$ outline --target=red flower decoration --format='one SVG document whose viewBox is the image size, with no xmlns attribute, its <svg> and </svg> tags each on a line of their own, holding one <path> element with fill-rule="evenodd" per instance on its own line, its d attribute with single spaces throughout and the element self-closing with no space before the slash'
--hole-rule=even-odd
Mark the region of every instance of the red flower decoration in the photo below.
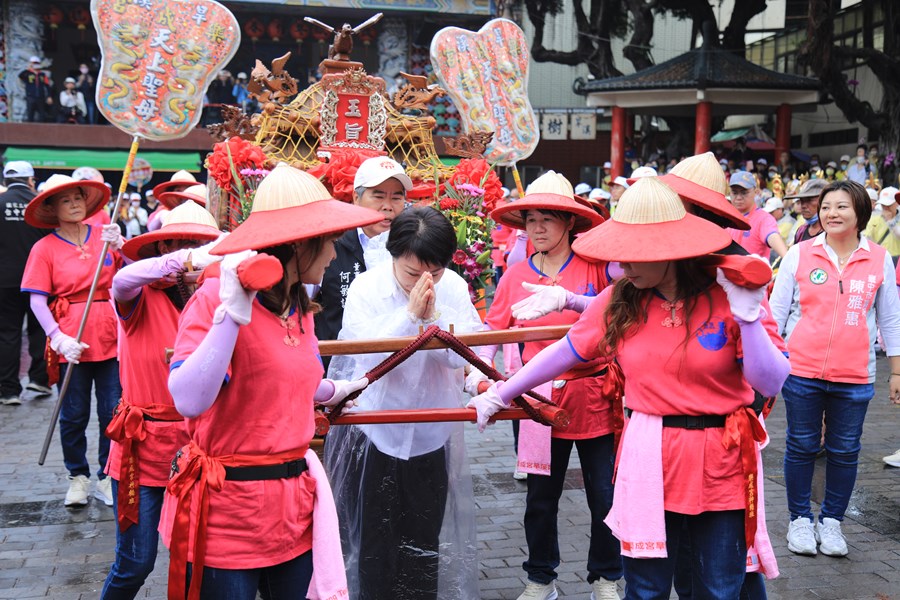
<svg viewBox="0 0 900 600">
<path fill-rule="evenodd" d="M 461 265 L 465 264 L 468 258 L 469 258 L 465 251 L 461 250 L 462 249 L 457 249 L 454 253 L 452 257 L 452 261 L 454 264 Z"/>
<path fill-rule="evenodd" d="M 502 184 L 497 174 L 484 159 L 463 159 L 455 168 L 454 173 L 447 182 L 454 187 L 460 184 L 469 183 L 484 189 L 484 206 L 486 214 L 492 211 L 502 198 Z"/>
<path fill-rule="evenodd" d="M 458 200 L 450 198 L 442 198 L 440 201 L 440 206 L 441 210 L 450 210 L 458 208 L 460 204 Z"/>
<path fill-rule="evenodd" d="M 334 198 L 348 203 L 352 202 L 353 184 L 356 173 L 361 163 L 371 157 L 384 155 L 386 153 L 374 151 L 356 150 L 355 151 L 334 153 L 329 162 L 320 164 L 308 171 L 312 175 L 318 177 L 329 190 Z"/>
<path fill-rule="evenodd" d="M 268 159 L 259 147 L 246 140 L 236 136 L 224 142 L 215 143 L 213 151 L 208 157 L 206 162 L 209 173 L 221 189 L 230 189 L 233 182 L 233 169 L 239 173 L 241 169 L 254 168 L 262 168 Z"/>
</svg>

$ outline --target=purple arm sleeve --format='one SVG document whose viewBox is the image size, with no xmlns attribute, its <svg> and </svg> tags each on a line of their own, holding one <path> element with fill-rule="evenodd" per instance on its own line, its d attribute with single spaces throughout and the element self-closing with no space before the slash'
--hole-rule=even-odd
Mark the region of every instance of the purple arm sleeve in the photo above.
<svg viewBox="0 0 900 600">
<path fill-rule="evenodd" d="M 316 405 L 325 402 L 331 399 L 335 391 L 335 385 L 330 379 L 322 379 L 314 395 L 313 401 Z"/>
<path fill-rule="evenodd" d="M 778 394 L 790 371 L 790 364 L 788 359 L 772 342 L 760 319 L 750 323 L 746 323 L 738 319 L 741 333 L 743 352 L 743 372 L 747 382 L 764 396 L 771 397 Z"/>
<path fill-rule="evenodd" d="M 30 307 L 35 316 L 43 329 L 47 337 L 52 337 L 55 332 L 59 330 L 59 326 L 52 314 L 48 305 L 48 299 L 46 295 L 35 293 L 30 293 Z"/>
<path fill-rule="evenodd" d="M 586 310 L 590 303 L 596 296 L 586 296 L 578 295 L 568 292 L 566 299 L 565 309 L 572 310 L 582 314 Z"/>
<path fill-rule="evenodd" d="M 139 294 L 142 287 L 159 280 L 166 276 L 183 270 L 185 257 L 190 252 L 187 250 L 181 250 L 169 254 L 137 261 L 126 266 L 117 272 L 113 279 L 112 290 L 114 299 L 119 302 L 128 302 L 135 299 Z"/>
<path fill-rule="evenodd" d="M 509 404 L 513 398 L 540 385 L 569 370 L 574 366 L 582 362 L 573 351 L 567 338 L 563 338 L 542 350 L 536 355 L 515 374 L 499 387 L 499 394 L 504 403 Z"/>
<path fill-rule="evenodd" d="M 477 349 L 476 354 L 487 363 L 493 365 L 493 359 L 500 347 L 500 344 L 492 344 L 481 346 Z M 483 331 L 490 331 L 493 329 L 485 323 Z"/>
<path fill-rule="evenodd" d="M 517 263 L 524 261 L 527 257 L 527 236 L 517 235 L 515 244 L 509 253 L 506 260 L 507 268 Z"/>
<path fill-rule="evenodd" d="M 624 276 L 624 271 L 621 266 L 620 262 L 611 262 L 607 264 L 606 273 L 608 278 L 610 282 L 614 282 L 620 279 Z"/>
<path fill-rule="evenodd" d="M 195 418 L 210 408 L 215 400 L 225 379 L 240 327 L 227 313 L 222 322 L 212 325 L 206 336 L 197 348 L 181 365 L 170 372 L 168 386 L 178 412 L 188 418 Z"/>
</svg>

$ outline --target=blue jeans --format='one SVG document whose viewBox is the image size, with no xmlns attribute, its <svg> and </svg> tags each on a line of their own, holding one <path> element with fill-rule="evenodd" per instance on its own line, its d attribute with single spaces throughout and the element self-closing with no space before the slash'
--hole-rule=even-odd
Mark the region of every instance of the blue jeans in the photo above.
<svg viewBox="0 0 900 600">
<path fill-rule="evenodd" d="M 116 524 L 116 557 L 104 584 L 101 595 L 101 600 L 131 600 L 136 597 L 149 574 L 153 571 L 157 554 L 159 534 L 158 528 L 165 487 L 157 487 L 139 486 L 139 507 L 138 524 L 133 524 L 123 533 Z M 112 484 L 113 497 L 117 499 L 118 483 L 114 478 Z M 116 518 L 118 521 L 118 502 L 113 505 Z"/>
<path fill-rule="evenodd" d="M 106 428 L 110 422 L 115 407 L 121 397 L 121 387 L 119 379 L 119 366 L 116 358 L 94 362 L 83 362 L 74 366 L 69 386 L 63 401 L 59 419 L 60 435 L 65 465 L 71 476 L 85 475 L 90 478 L 90 468 L 87 456 L 87 446 L 86 431 L 90 417 L 92 386 L 97 398 L 97 405 L 96 409 L 99 427 L 98 478 L 105 478 L 103 472 L 108 459 L 110 443 L 105 434 Z M 70 364 L 60 364 L 60 385 Z"/>
<path fill-rule="evenodd" d="M 746 566 L 746 546 L 744 538 L 744 510 L 706 512 L 696 515 L 687 515 L 666 511 L 665 516 L 666 536 L 669 553 L 668 558 L 638 559 L 623 557 L 625 580 L 625 600 L 668 600 L 672 587 L 682 535 L 690 535 L 692 586 L 692 598 L 699 600 L 734 600 L 740 597 Z"/>
<path fill-rule="evenodd" d="M 836 383 L 818 379 L 811 379 L 790 375 L 782 388 L 787 420 L 784 471 L 789 510 L 792 520 L 800 517 L 813 518 L 810 506 L 811 489 L 816 456 L 820 448 L 823 415 L 826 419 L 825 436 L 826 464 L 824 500 L 821 507 L 820 518 L 830 517 L 842 522 L 855 484 L 863 425 L 869 402 L 874 395 L 874 384 Z"/>
<path fill-rule="evenodd" d="M 313 574 L 312 550 L 281 564 L 263 568 L 234 570 L 214 568 L 205 565 L 203 572 L 203 579 L 200 596 L 201 600 L 255 600 L 258 591 L 264 600 L 292 600 L 305 597 Z M 187 581 L 189 587 L 191 574 L 191 564 L 187 566 Z"/>
<path fill-rule="evenodd" d="M 614 463 L 613 435 L 581 440 L 551 439 L 551 473 L 547 476 L 529 474 L 527 481 L 526 508 L 524 522 L 529 558 L 522 564 L 530 580 L 544 585 L 558 578 L 555 570 L 560 564 L 557 521 L 559 501 L 564 485 L 569 459 L 573 445 L 577 448 L 581 464 L 587 503 L 591 513 L 591 536 L 587 563 L 588 583 L 599 579 L 616 580 L 622 577 L 622 562 L 619 543 L 604 522 L 613 500 L 613 471 Z"/>
</svg>

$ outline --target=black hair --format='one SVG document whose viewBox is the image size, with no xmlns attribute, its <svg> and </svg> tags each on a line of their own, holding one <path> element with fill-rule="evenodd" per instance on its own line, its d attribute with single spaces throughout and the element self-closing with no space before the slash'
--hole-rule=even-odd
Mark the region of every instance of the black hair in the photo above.
<svg viewBox="0 0 900 600">
<path fill-rule="evenodd" d="M 258 292 L 257 296 L 263 306 L 272 313 L 280 316 L 293 307 L 298 309 L 301 315 L 320 312 L 321 307 L 310 299 L 303 284 L 298 282 L 288 288 L 285 274 L 279 282 L 269 290 Z M 286 273 L 289 263 L 296 259 L 296 248 L 294 244 L 288 243 L 259 250 L 259 252 L 269 254 L 278 259 Z M 324 246 L 325 237 L 311 238 L 305 243 L 309 245 L 309 253 L 315 258 Z"/>
<path fill-rule="evenodd" d="M 444 267 L 448 266 L 457 247 L 456 233 L 450 221 L 439 211 L 431 207 L 410 207 L 400 213 L 392 222 L 386 248 L 394 259 L 409 255 L 428 265 Z"/>
<path fill-rule="evenodd" d="M 553 217 L 561 221 L 562 223 L 567 224 L 576 216 L 574 213 L 563 210 L 545 209 L 525 209 L 520 211 L 519 211 L 522 217 L 523 223 L 527 222 L 527 213 L 531 210 L 535 210 L 544 215 Z M 573 228 L 568 231 L 569 244 L 573 243 L 577 236 L 577 235 L 574 231 L 574 220 L 573 223 Z M 598 211 L 598 214 L 603 214 Z"/>
</svg>

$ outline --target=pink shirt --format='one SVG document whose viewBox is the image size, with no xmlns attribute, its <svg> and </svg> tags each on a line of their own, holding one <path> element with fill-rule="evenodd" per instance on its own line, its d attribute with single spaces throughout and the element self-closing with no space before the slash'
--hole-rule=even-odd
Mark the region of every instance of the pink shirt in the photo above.
<svg viewBox="0 0 900 600">
<path fill-rule="evenodd" d="M 120 314 L 120 377 L 124 397 L 133 406 L 174 405 L 167 384 L 169 368 L 165 351 L 174 347 L 180 313 L 164 292 L 145 285 L 128 314 Z M 139 459 L 140 468 L 139 485 L 163 487 L 168 483 L 172 460 L 179 449 L 188 443 L 189 436 L 184 423 L 145 420 L 143 425 L 148 437 L 135 446 Z M 106 472 L 118 480 L 123 447 L 112 440 Z"/>
<path fill-rule="evenodd" d="M 511 315 L 511 305 L 531 295 L 522 286 L 523 281 L 534 284 L 551 285 L 549 279 L 542 276 L 532 257 L 525 261 L 512 265 L 501 279 L 485 322 L 494 330 L 508 329 L 517 326 L 528 327 L 566 325 L 576 322 L 580 315 L 574 311 L 553 312 L 539 319 L 530 321 L 518 321 Z M 569 427 L 564 430 L 553 430 L 553 437 L 569 439 L 585 439 L 613 432 L 612 408 L 609 400 L 593 394 L 575 401 L 567 395 L 560 405 L 569 412 L 571 420 Z M 608 283 L 605 274 L 606 263 L 591 263 L 572 253 L 569 260 L 560 271 L 556 278 L 556 284 L 578 295 L 596 296 Z M 602 368 L 601 360 L 592 360 L 558 378 L 562 380 L 578 379 L 597 372 Z M 525 342 L 522 359 L 526 363 L 541 350 L 556 340 Z"/>
<path fill-rule="evenodd" d="M 285 452 L 308 447 L 314 432 L 313 396 L 324 373 L 315 335 L 312 313 L 298 321 L 296 312 L 287 318 L 290 329 L 256 300 L 253 304 L 250 325 L 241 327 L 231 361 L 230 375 L 211 408 L 196 418 L 185 420 L 192 440 L 211 457 L 225 457 L 232 454 L 263 455 Z M 292 559 L 311 549 L 311 526 L 315 481 L 307 472 L 296 478 L 254 481 L 225 481 L 222 491 L 210 490 L 206 566 L 229 569 L 263 568 Z M 208 278 L 190 300 L 181 317 L 171 367 L 176 369 L 197 347 L 210 329 L 214 312 L 219 303 L 219 278 Z M 160 528 L 164 543 L 169 547 L 177 500 L 166 492 Z M 193 532 L 200 504 L 196 492 L 192 503 L 191 526 Z M 297 345 L 289 345 L 284 342 L 289 333 Z"/>
<path fill-rule="evenodd" d="M 766 243 L 771 234 L 780 235 L 777 223 L 773 216 L 760 208 L 756 208 L 746 215 L 752 229 L 746 231 L 729 228 L 728 230 L 733 240 L 739 244 L 751 254 L 755 254 L 767 260 L 770 253 L 770 246 Z"/>
<path fill-rule="evenodd" d="M 696 295 L 688 325 L 684 326 L 685 306 L 675 306 L 674 315 L 670 304 L 653 292 L 648 292 L 647 321 L 635 327 L 632 334 L 619 344 L 615 356 L 625 375 L 625 396 L 628 407 L 639 412 L 655 415 L 726 415 L 753 402 L 754 392 L 744 378 L 740 364 L 742 356 L 740 328 L 733 318 L 724 290 L 713 283 L 706 294 Z M 744 508 L 743 477 L 739 446 L 726 450 L 722 442 L 723 428 L 711 428 L 699 430 L 664 427 L 662 444 L 665 509 L 686 514 Z M 605 312 L 614 290 L 611 286 L 605 290 L 589 306 L 567 336 L 574 352 L 585 361 L 600 357 L 600 345 L 606 330 Z M 784 345 L 771 318 L 766 316 L 764 323 L 771 339 L 782 350 Z"/>
<path fill-rule="evenodd" d="M 76 294 L 85 294 L 89 291 L 103 244 L 100 238 L 99 229 L 89 226 L 82 252 L 76 245 L 64 239 L 54 232 L 35 243 L 30 252 L 22 279 L 21 290 L 27 293 L 36 293 L 51 297 L 67 297 Z M 81 362 L 97 362 L 117 357 L 117 320 L 111 301 L 94 301 L 81 340 L 90 346 L 82 353 Z M 72 337 L 76 336 L 86 303 L 71 303 L 67 312 L 58 319 L 60 331 Z M 121 257 L 116 252 L 107 252 L 101 272 L 97 291 L 108 291 L 112 284 L 112 278 L 121 264 Z M 60 354 L 59 361 L 64 364 L 65 360 Z"/>
</svg>

